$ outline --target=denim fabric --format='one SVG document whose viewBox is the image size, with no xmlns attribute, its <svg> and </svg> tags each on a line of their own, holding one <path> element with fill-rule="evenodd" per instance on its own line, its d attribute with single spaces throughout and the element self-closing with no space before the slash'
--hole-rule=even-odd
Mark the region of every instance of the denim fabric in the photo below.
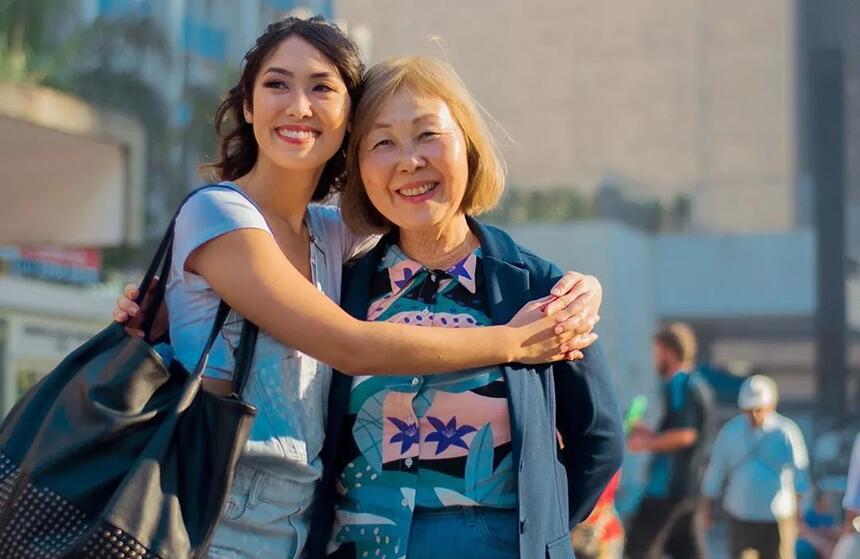
<svg viewBox="0 0 860 559">
<path fill-rule="evenodd" d="M 517 559 L 519 555 L 518 547 L 519 541 L 517 510 L 482 507 L 448 507 L 441 509 L 416 509 L 413 518 L 406 557 L 410 559 L 445 559 L 465 557 L 472 559 Z"/>
<path fill-rule="evenodd" d="M 306 542 L 314 485 L 305 483 L 297 483 L 287 479 L 273 477 L 264 470 L 240 466 L 237 471 L 224 513 L 215 531 L 208 557 L 214 559 L 297 559 Z"/>
</svg>

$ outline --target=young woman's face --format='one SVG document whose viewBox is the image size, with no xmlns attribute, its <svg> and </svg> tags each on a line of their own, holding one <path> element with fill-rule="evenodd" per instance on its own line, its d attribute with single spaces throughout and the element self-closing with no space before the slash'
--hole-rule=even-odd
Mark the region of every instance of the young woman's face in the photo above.
<svg viewBox="0 0 860 559">
<path fill-rule="evenodd" d="M 298 36 L 291 36 L 280 44 L 263 64 L 255 82 L 253 93 L 253 107 L 245 107 L 245 119 L 252 124 L 260 152 L 260 157 L 264 157 L 283 169 L 298 171 L 310 171 L 322 168 L 341 146 L 348 125 L 350 113 L 350 98 L 346 86 L 334 64 L 318 50 Z"/>
<path fill-rule="evenodd" d="M 468 182 L 467 148 L 464 136 L 447 104 L 439 98 L 415 94 L 405 89 L 396 93 L 382 108 L 370 130 L 360 142 L 359 161 L 361 176 L 369 198 L 378 211 L 401 229 L 418 230 L 436 229 L 443 226 L 459 213 Z"/>
</svg>

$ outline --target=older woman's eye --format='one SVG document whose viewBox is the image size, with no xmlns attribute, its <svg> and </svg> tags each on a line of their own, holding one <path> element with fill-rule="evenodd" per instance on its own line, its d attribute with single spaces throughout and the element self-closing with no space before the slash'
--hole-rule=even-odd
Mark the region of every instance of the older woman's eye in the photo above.
<svg viewBox="0 0 860 559">
<path fill-rule="evenodd" d="M 384 139 L 377 142 L 372 145 L 371 150 L 378 149 L 376 148 L 381 147 L 389 145 L 393 145 L 393 144 L 392 140 Z"/>
<path fill-rule="evenodd" d="M 319 84 L 314 87 L 314 91 L 323 92 L 327 93 L 328 92 L 334 92 L 335 90 L 334 88 L 326 84 Z"/>
<path fill-rule="evenodd" d="M 284 89 L 288 87 L 285 82 L 278 80 L 271 80 L 263 83 L 263 86 L 267 88 L 278 89 Z"/>
<path fill-rule="evenodd" d="M 426 139 L 430 138 L 431 139 L 439 136 L 439 133 L 434 131 L 425 131 L 425 132 L 420 133 L 419 138 L 424 139 Z"/>
</svg>

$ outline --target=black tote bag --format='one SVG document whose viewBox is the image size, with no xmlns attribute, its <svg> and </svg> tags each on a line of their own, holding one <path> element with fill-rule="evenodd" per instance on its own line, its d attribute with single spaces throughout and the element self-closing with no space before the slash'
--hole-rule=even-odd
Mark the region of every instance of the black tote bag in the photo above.
<svg viewBox="0 0 860 559">
<path fill-rule="evenodd" d="M 65 358 L 53 371 L 26 393 L 0 425 L 0 559 L 108 558 L 139 559 L 168 559 L 204 556 L 228 494 L 238 459 L 245 444 L 256 409 L 240 398 L 252 363 L 257 328 L 245 320 L 237 352 L 232 395 L 224 398 L 201 390 L 201 377 L 208 355 L 231 309 L 222 301 L 198 365 L 190 375 L 176 360 L 167 365 L 153 348 L 149 333 L 164 295 L 172 251 L 175 215 L 139 288 L 141 300 L 161 264 L 160 276 L 144 319 L 144 339 L 128 334 L 122 325 L 114 322 Z"/>
</svg>

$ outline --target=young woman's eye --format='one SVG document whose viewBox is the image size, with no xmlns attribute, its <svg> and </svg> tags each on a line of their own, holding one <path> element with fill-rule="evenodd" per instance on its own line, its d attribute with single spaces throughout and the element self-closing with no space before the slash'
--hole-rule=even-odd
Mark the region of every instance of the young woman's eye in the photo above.
<svg viewBox="0 0 860 559">
<path fill-rule="evenodd" d="M 334 88 L 326 84 L 318 84 L 314 87 L 314 91 L 324 92 L 326 93 L 330 92 L 334 92 L 335 90 Z"/>
<path fill-rule="evenodd" d="M 267 88 L 278 89 L 285 89 L 287 86 L 285 82 L 278 80 L 265 81 L 263 85 Z"/>
<path fill-rule="evenodd" d="M 431 139 L 436 137 L 439 136 L 439 133 L 434 131 L 425 131 L 425 132 L 420 133 L 419 138 L 424 139 Z"/>
</svg>

